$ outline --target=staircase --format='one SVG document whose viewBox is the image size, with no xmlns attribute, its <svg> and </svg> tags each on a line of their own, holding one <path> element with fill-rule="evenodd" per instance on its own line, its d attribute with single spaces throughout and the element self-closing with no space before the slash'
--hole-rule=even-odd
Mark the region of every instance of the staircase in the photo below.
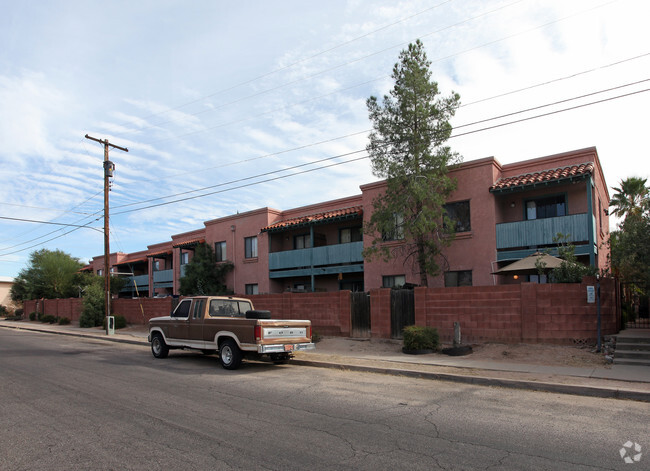
<svg viewBox="0 0 650 471">
<path fill-rule="evenodd" d="M 614 353 L 614 364 L 627 365 L 647 366 L 650 367 L 650 330 L 625 330 L 617 335 L 615 352 Z"/>
</svg>

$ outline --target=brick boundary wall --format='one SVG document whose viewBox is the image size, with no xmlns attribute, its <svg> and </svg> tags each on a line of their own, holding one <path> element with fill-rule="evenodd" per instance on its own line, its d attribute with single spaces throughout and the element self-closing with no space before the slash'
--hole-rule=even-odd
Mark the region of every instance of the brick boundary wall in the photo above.
<svg viewBox="0 0 650 471">
<path fill-rule="evenodd" d="M 486 342 L 569 343 L 586 340 L 594 341 L 597 335 L 597 305 L 587 303 L 587 286 L 596 284 L 595 278 L 585 278 L 581 284 L 541 284 L 527 283 L 508 285 L 448 288 L 415 288 L 415 325 L 430 326 L 438 329 L 442 341 L 449 342 L 453 339 L 453 323 L 460 322 L 463 342 Z M 286 293 L 243 296 L 252 300 L 257 310 L 270 310 L 275 318 L 312 320 L 313 330 L 321 335 L 346 337 L 350 335 L 351 297 L 349 291 L 317 293 Z M 146 324 L 150 318 L 167 315 L 171 312 L 173 300 L 166 298 L 113 299 L 112 306 L 114 315 L 123 315 L 129 324 Z M 370 292 L 371 338 L 391 338 L 390 289 L 377 289 Z M 601 334 L 608 335 L 617 333 L 621 318 L 615 279 L 602 279 L 601 284 Z M 25 316 L 37 310 L 46 314 L 68 318 L 78 323 L 82 307 L 82 299 L 64 299 L 24 301 Z"/>
</svg>

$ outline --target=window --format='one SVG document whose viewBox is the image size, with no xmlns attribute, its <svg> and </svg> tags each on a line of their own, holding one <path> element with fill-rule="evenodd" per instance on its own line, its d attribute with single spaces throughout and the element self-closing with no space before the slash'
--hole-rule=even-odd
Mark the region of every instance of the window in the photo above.
<svg viewBox="0 0 650 471">
<path fill-rule="evenodd" d="M 526 201 L 526 219 L 528 220 L 541 219 L 562 216 L 567 216 L 566 203 L 566 198 L 564 194 L 562 195 L 558 195 Z"/>
<path fill-rule="evenodd" d="M 258 258 L 257 241 L 257 236 L 252 237 L 247 237 L 244 239 L 245 243 L 245 258 L 249 259 L 250 258 Z"/>
<path fill-rule="evenodd" d="M 103 276 L 103 269 L 98 269 L 97 271 L 97 275 L 99 276 Z"/>
<path fill-rule="evenodd" d="M 470 204 L 469 200 L 446 204 L 445 203 L 444 208 L 448 217 L 454 224 L 454 232 L 466 232 L 471 231 Z"/>
<path fill-rule="evenodd" d="M 340 229 L 339 234 L 339 243 L 346 243 L 357 242 L 362 241 L 362 228 L 360 227 L 356 227 Z"/>
<path fill-rule="evenodd" d="M 259 294 L 258 291 L 258 284 L 246 284 L 245 287 L 245 294 L 250 295 L 255 295 Z"/>
<path fill-rule="evenodd" d="M 389 276 L 382 276 L 382 286 L 385 288 L 399 288 L 403 286 L 406 282 L 405 275 L 393 275 Z"/>
<path fill-rule="evenodd" d="M 472 270 L 467 270 L 465 271 L 449 271 L 444 274 L 445 287 L 472 286 Z"/>
<path fill-rule="evenodd" d="M 189 252 L 182 252 L 181 255 L 181 265 L 184 265 L 189 263 Z"/>
<path fill-rule="evenodd" d="M 391 225 L 390 229 L 386 232 L 382 234 L 382 239 L 385 241 L 401 240 L 404 239 L 404 220 L 403 215 L 398 213 L 394 213 L 392 217 Z"/>
<path fill-rule="evenodd" d="M 178 317 L 185 318 L 189 317 L 191 303 L 191 299 L 186 299 L 188 300 L 182 300 L 178 306 L 176 308 L 172 314 L 172 317 Z"/>
<path fill-rule="evenodd" d="M 300 235 L 294 236 L 294 249 L 298 249 L 309 248 L 311 247 L 311 238 L 309 234 L 302 234 L 304 235 Z"/>
<path fill-rule="evenodd" d="M 217 262 L 222 262 L 227 260 L 226 244 L 225 240 L 220 242 L 216 242 L 215 245 L 215 257 Z"/>
<path fill-rule="evenodd" d="M 152 266 L 153 264 L 153 270 L 156 271 L 160 270 L 160 261 L 158 260 L 154 260 Z"/>
<path fill-rule="evenodd" d="M 203 317 L 202 316 L 204 309 L 205 303 L 205 299 L 197 299 L 199 300 L 195 300 L 193 310 L 193 316 L 191 316 L 195 319 L 199 319 Z"/>
<path fill-rule="evenodd" d="M 209 312 L 209 316 L 214 317 L 245 317 L 246 312 L 252 309 L 251 303 L 248 301 L 233 300 L 225 299 L 213 299 L 210 301 Z"/>
</svg>

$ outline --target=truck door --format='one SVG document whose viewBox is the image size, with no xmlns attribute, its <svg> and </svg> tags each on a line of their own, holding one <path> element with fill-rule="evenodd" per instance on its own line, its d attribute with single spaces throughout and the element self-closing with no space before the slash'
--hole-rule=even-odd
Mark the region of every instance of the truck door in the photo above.
<svg viewBox="0 0 650 471">
<path fill-rule="evenodd" d="M 190 318 L 189 316 L 192 299 L 186 299 L 181 301 L 172 314 L 169 327 L 169 339 L 179 339 L 183 340 L 188 339 L 189 333 Z"/>
<path fill-rule="evenodd" d="M 195 299 L 193 305 L 191 309 L 191 316 L 189 326 L 189 339 L 199 342 L 203 345 L 203 330 L 204 322 L 203 318 L 206 300 L 204 299 Z"/>
</svg>

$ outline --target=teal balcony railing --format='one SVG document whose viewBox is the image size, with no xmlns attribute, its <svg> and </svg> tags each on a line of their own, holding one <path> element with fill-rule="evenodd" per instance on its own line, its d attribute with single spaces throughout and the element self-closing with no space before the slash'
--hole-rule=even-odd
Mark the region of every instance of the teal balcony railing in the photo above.
<svg viewBox="0 0 650 471">
<path fill-rule="evenodd" d="M 149 281 L 149 277 L 146 273 L 145 275 L 141 275 L 133 276 L 128 277 L 126 285 L 122 289 L 122 291 L 131 291 L 135 289 L 136 283 L 138 290 L 145 289 L 148 287 Z"/>
<path fill-rule="evenodd" d="M 362 252 L 363 248 L 363 242 L 348 243 L 312 248 L 270 253 L 269 256 L 269 268 L 271 271 L 276 270 L 289 270 L 299 268 L 304 268 L 342 265 L 363 262 Z"/>
<path fill-rule="evenodd" d="M 496 245 L 498 250 L 524 247 L 550 245 L 554 244 L 553 237 L 560 233 L 570 236 L 570 241 L 589 241 L 589 224 L 593 224 L 593 216 L 590 221 L 588 213 L 574 215 L 498 224 L 496 226 Z"/>
<path fill-rule="evenodd" d="M 153 274 L 153 279 L 154 283 L 159 283 L 172 282 L 173 280 L 173 272 L 172 268 L 167 270 L 163 270 L 155 271 Z"/>
</svg>

